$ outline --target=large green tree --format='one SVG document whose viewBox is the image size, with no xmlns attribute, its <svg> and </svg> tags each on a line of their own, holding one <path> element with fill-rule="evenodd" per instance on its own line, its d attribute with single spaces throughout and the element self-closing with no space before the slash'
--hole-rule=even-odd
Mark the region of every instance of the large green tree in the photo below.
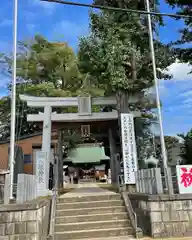
<svg viewBox="0 0 192 240">
<path fill-rule="evenodd" d="M 94 80 L 95 78 L 105 91 L 105 95 L 116 95 L 117 99 L 117 109 L 119 113 L 125 112 L 126 113 L 135 109 L 145 113 L 146 117 L 150 112 L 151 106 L 145 98 L 139 99 L 136 105 L 129 104 L 129 97 L 137 93 L 141 93 L 154 85 L 154 80 L 152 68 L 152 62 L 149 44 L 149 37 L 147 16 L 142 14 L 137 13 L 108 11 L 109 10 L 102 10 L 98 12 L 90 12 L 90 35 L 87 37 L 81 38 L 78 53 L 80 70 L 84 73 L 89 73 Z M 161 70 L 165 68 L 175 61 L 171 48 L 166 45 L 164 45 L 157 39 L 157 26 L 162 23 L 162 19 L 159 17 L 153 17 L 154 43 L 156 52 L 157 74 L 159 79 L 169 79 L 170 76 L 165 75 Z M 101 0 L 95 0 L 95 4 L 99 4 L 107 6 L 116 7 L 129 8 L 137 10 L 144 10 L 145 6 L 144 1 L 136 0 L 119 1 Z M 146 138 L 150 137 L 149 132 L 146 131 L 142 133 Z M 151 5 L 157 11 L 158 3 Z M 140 139 L 141 135 L 138 132 L 138 136 Z"/>
<path fill-rule="evenodd" d="M 77 59 L 72 49 L 65 43 L 56 42 L 54 43 L 50 42 L 43 37 L 38 35 L 36 35 L 33 40 L 26 42 L 19 42 L 19 50 L 17 56 L 17 84 L 18 92 L 22 91 L 22 90 L 32 95 L 40 96 L 47 95 L 59 95 L 63 96 L 69 94 L 68 90 L 71 89 L 71 92 L 76 91 L 81 85 L 81 75 L 78 69 L 77 63 Z M 1 57 L 1 63 L 6 74 L 12 74 L 12 58 L 8 56 L 3 54 Z M 52 87 L 53 93 L 51 90 Z"/>
<path fill-rule="evenodd" d="M 178 58 L 187 63 L 188 63 L 192 64 L 192 48 L 191 44 L 192 40 L 192 19 L 191 17 L 183 19 L 184 23 L 184 25 L 182 29 L 179 29 L 180 35 L 180 39 L 179 39 L 172 44 L 177 45 L 177 48 L 178 46 L 176 53 L 177 51 Z M 190 0 L 182 1 L 184 0 L 166 0 L 170 5 L 172 7 L 177 9 L 177 13 L 180 14 L 185 15 L 192 16 L 192 4 Z"/>
<path fill-rule="evenodd" d="M 106 90 L 106 94 L 116 94 L 118 101 L 118 110 L 121 112 L 125 112 L 129 111 L 128 100 L 129 96 L 136 93 L 153 86 L 153 75 L 149 45 L 148 25 L 147 25 L 146 16 L 134 13 L 118 12 L 103 10 L 99 12 L 90 12 L 90 28 L 91 32 L 89 36 L 81 39 L 79 46 L 79 51 L 78 55 L 80 68 L 83 73 L 89 73 L 93 78 L 97 80 L 102 87 Z M 155 39 L 155 44 L 157 47 L 156 57 L 158 74 L 159 78 L 167 78 L 160 69 L 163 69 L 173 62 L 173 58 L 168 47 L 156 40 Z M 140 1 L 127 0 L 123 5 L 123 7 L 135 9 L 143 9 L 143 4 L 139 5 Z M 110 6 L 119 6 L 119 1 L 101 1 L 100 4 L 104 4 Z M 158 19 L 155 19 L 157 24 Z"/>
<path fill-rule="evenodd" d="M 35 96 L 58 96 L 56 97 L 75 96 L 93 90 L 92 86 L 88 84 L 88 79 L 79 72 L 77 64 L 77 58 L 71 48 L 65 43 L 58 42 L 54 43 L 50 42 L 43 37 L 37 35 L 31 42 L 19 42 L 19 50 L 17 56 L 17 106 L 16 131 L 18 135 L 28 134 L 39 130 L 37 124 L 27 122 L 27 113 L 36 113 L 38 109 L 28 108 L 25 103 L 21 102 L 19 98 L 19 94 L 25 94 Z M 10 120 L 11 98 L 8 96 L 0 100 L 0 116 L 2 129 L 1 134 L 1 139 L 3 140 L 10 136 Z M 9 55 L 1 54 L 1 67 L 5 74 L 10 75 L 12 74 L 12 59 Z M 102 94 L 94 85 L 94 94 Z M 11 90 L 11 84 L 7 87 Z M 72 112 L 74 109 L 70 109 Z"/>
</svg>

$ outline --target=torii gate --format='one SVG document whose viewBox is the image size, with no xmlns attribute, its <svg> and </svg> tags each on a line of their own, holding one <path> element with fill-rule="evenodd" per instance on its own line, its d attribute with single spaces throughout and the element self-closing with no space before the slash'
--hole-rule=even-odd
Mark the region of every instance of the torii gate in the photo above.
<svg viewBox="0 0 192 240">
<path fill-rule="evenodd" d="M 20 95 L 20 99 L 27 102 L 28 107 L 40 108 L 44 108 L 44 113 L 34 114 L 28 114 L 27 121 L 32 122 L 43 122 L 42 150 L 45 154 L 46 158 L 45 165 L 45 170 L 46 170 L 44 178 L 45 178 L 45 192 L 48 191 L 49 169 L 50 156 L 51 146 L 51 130 L 52 132 L 51 126 L 52 121 L 57 122 L 81 122 L 106 121 L 114 120 L 118 119 L 118 114 L 116 110 L 109 112 L 92 112 L 92 105 L 98 105 L 102 106 L 111 105 L 116 105 L 117 103 L 116 97 L 97 97 L 95 98 L 87 97 L 37 97 L 24 95 Z M 78 113 L 63 113 L 59 114 L 51 111 L 53 107 L 78 107 Z M 129 103 L 135 103 L 144 95 L 141 93 L 133 96 L 129 98 Z M 137 117 L 141 116 L 141 112 L 133 112 L 134 116 Z"/>
</svg>

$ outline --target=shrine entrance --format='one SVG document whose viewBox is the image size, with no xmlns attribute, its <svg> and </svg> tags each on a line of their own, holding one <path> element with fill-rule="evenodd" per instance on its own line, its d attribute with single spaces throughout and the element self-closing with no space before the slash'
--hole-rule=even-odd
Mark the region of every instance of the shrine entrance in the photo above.
<svg viewBox="0 0 192 240">
<path fill-rule="evenodd" d="M 111 157 L 109 138 L 109 129 L 114 129 L 113 133 L 114 143 L 113 147 L 116 152 L 120 151 L 119 137 L 117 133 L 118 125 L 116 120 L 108 121 L 85 122 L 87 123 L 80 122 L 76 122 L 67 124 L 52 122 L 52 129 L 59 129 L 62 134 L 62 141 L 65 146 L 65 151 L 63 155 L 63 160 L 64 170 L 66 174 L 64 181 L 64 183 L 69 183 L 68 172 L 68 168 L 73 168 L 78 170 L 79 182 L 105 182 L 111 183 L 111 175 L 110 171 L 111 167 L 111 162 L 110 155 Z"/>
<path fill-rule="evenodd" d="M 132 154 L 132 150 L 136 150 L 133 146 L 135 142 L 133 123 L 133 117 L 138 117 L 141 115 L 139 111 L 131 114 L 124 114 L 122 119 L 121 126 L 126 125 L 121 130 L 123 130 L 123 154 L 120 145 L 120 131 L 118 124 L 118 114 L 116 110 L 116 97 L 103 97 L 91 98 L 90 96 L 84 97 L 56 98 L 54 97 L 35 97 L 23 95 L 20 95 L 20 99 L 27 102 L 27 106 L 35 108 L 44 108 L 44 112 L 39 112 L 39 114 L 30 114 L 27 116 L 27 120 L 33 122 L 38 122 L 38 124 L 42 125 L 43 132 L 42 141 L 42 153 L 41 158 L 44 156 L 43 164 L 41 164 L 41 173 L 43 173 L 43 182 L 39 183 L 39 195 L 46 194 L 48 189 L 49 169 L 52 136 L 51 135 L 53 131 L 57 131 L 57 141 L 55 159 L 56 178 L 55 183 L 58 188 L 63 187 L 63 166 L 65 166 L 67 162 L 73 165 L 83 166 L 84 173 L 82 177 L 84 178 L 86 172 L 91 165 L 94 166 L 95 172 L 100 169 L 105 161 L 105 171 L 103 168 L 104 174 L 109 168 L 111 172 L 112 183 L 117 183 L 121 168 L 120 164 L 122 157 L 124 162 L 122 167 L 126 176 L 126 182 L 134 182 L 130 177 L 135 175 L 133 169 L 136 165 L 136 156 Z M 72 113 L 58 113 L 54 110 L 59 108 L 63 109 L 72 108 Z M 130 98 L 129 103 L 136 103 L 141 96 L 136 95 Z M 127 136 L 128 130 L 131 137 L 130 145 Z M 86 151 L 82 151 L 82 144 L 86 147 Z M 127 126 L 131 124 L 132 128 L 130 132 Z M 38 167 L 38 161 L 41 161 L 36 158 L 36 164 Z M 64 157 L 66 148 L 68 152 Z M 93 149 L 93 144 L 96 144 L 94 150 Z M 90 143 L 92 146 L 92 150 L 90 150 Z M 129 157 L 132 158 L 130 163 Z M 89 150 L 89 154 L 85 153 Z"/>
<path fill-rule="evenodd" d="M 108 175 L 108 171 L 110 168 L 110 157 L 105 155 L 105 149 L 102 143 L 90 143 L 86 144 L 80 144 L 75 147 L 70 151 L 69 151 L 68 155 L 64 160 L 64 164 L 66 167 L 73 167 L 78 169 L 78 183 L 81 182 L 88 182 L 105 181 L 107 182 L 109 176 Z M 67 176 L 70 174 L 66 175 Z"/>
</svg>

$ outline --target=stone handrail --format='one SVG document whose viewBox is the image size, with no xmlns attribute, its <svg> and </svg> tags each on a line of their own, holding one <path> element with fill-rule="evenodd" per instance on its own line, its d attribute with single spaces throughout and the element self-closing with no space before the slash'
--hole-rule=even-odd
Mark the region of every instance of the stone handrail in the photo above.
<svg viewBox="0 0 192 240">
<path fill-rule="evenodd" d="M 137 216 L 132 207 L 132 205 L 127 192 L 121 191 L 120 193 L 125 205 L 127 213 L 128 213 L 131 223 L 132 226 L 134 230 L 136 237 L 137 238 L 141 238 L 143 235 L 142 229 L 140 229 L 137 225 Z"/>
<path fill-rule="evenodd" d="M 38 198 L 27 202 L 22 204 L 16 204 L 18 203 L 10 204 L 4 204 L 0 205 L 0 212 L 11 212 L 18 211 L 16 212 L 21 211 L 32 210 L 36 210 L 43 207 L 44 206 L 48 204 L 49 204 L 50 200 L 50 197 L 46 197 L 48 198 Z"/>
<path fill-rule="evenodd" d="M 48 231 L 49 227 L 50 211 L 51 199 L 47 197 L 45 198 L 38 198 L 34 200 L 21 204 L 17 204 L 1 205 L 0 208 L 0 222 L 1 220 L 0 236 L 3 236 L 3 239 L 8 239 L 12 238 L 17 239 L 36 239 L 47 240 Z"/>
</svg>

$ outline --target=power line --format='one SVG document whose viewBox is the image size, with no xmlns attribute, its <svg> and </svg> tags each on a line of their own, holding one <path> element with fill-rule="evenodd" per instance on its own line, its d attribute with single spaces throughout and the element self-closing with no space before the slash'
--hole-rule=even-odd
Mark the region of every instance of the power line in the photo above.
<svg viewBox="0 0 192 240">
<path fill-rule="evenodd" d="M 144 14 L 151 15 L 161 16 L 165 16 L 177 18 L 192 18 L 192 16 L 188 15 L 186 15 L 180 14 L 182 15 L 177 14 L 163 13 L 154 12 L 150 12 L 142 10 L 137 10 L 126 8 L 120 8 L 105 6 L 99 5 L 87 4 L 74 2 L 59 0 L 42 0 L 40 1 L 47 2 L 58 3 L 60 4 L 76 6 L 82 7 L 86 7 L 100 9 L 112 11 L 128 12 Z"/>
</svg>

